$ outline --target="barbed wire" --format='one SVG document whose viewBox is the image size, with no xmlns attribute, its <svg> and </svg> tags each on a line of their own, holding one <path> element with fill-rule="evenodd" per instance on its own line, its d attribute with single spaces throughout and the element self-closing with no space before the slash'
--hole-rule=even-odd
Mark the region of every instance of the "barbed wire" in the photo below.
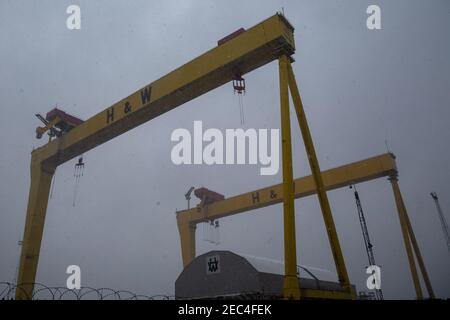
<svg viewBox="0 0 450 320">
<path fill-rule="evenodd" d="M 137 294 L 128 290 L 117 290 L 105 287 L 101 288 L 83 287 L 79 289 L 70 289 L 66 287 L 52 286 L 47 286 L 41 283 L 23 283 L 19 285 L 11 282 L 0 282 L 0 300 L 14 300 L 17 292 L 22 292 L 25 299 L 34 300 L 190 300 L 199 298 L 187 297 L 183 297 L 163 294 L 151 295 Z M 202 297 L 199 299 L 230 300 L 244 300 L 248 299 L 265 300 L 273 300 L 282 299 L 280 292 L 241 292 L 237 294 L 222 295 L 207 297 Z M 27 291 L 24 287 L 33 285 L 33 291 L 31 297 L 28 296 Z"/>
<path fill-rule="evenodd" d="M 17 292 L 23 293 L 27 299 L 34 300 L 174 300 L 176 296 L 166 295 L 165 294 L 151 295 L 137 294 L 128 290 L 115 290 L 111 288 L 102 288 L 82 287 L 79 289 L 70 289 L 66 287 L 51 286 L 47 286 L 41 283 L 25 283 L 19 284 L 8 282 L 0 282 L 0 300 L 14 300 Z M 24 287 L 29 287 L 31 284 L 34 289 L 30 297 Z"/>
</svg>

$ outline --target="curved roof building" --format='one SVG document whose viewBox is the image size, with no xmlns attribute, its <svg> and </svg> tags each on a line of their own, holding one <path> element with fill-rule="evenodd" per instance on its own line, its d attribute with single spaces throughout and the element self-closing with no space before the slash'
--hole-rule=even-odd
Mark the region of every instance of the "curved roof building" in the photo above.
<svg viewBox="0 0 450 320">
<path fill-rule="evenodd" d="M 250 299 L 254 298 L 263 299 L 277 299 L 282 297 L 283 287 L 283 274 L 266 272 L 259 267 L 258 263 L 252 262 L 244 257 L 229 251 L 211 251 L 197 257 L 184 269 L 175 282 L 175 295 L 177 299 Z M 302 291 L 306 290 L 336 292 L 343 292 L 338 282 L 329 281 L 325 281 L 306 268 L 300 267 L 312 278 L 300 278 L 300 287 Z"/>
</svg>

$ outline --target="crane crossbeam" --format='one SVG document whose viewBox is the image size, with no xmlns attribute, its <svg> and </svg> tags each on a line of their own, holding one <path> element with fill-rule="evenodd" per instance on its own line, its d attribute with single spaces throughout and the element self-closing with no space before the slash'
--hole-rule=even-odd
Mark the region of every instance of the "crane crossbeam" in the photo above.
<svg viewBox="0 0 450 320">
<path fill-rule="evenodd" d="M 47 166 L 55 167 L 117 136 L 189 101 L 228 82 L 232 81 L 236 73 L 243 75 L 276 59 L 282 55 L 292 55 L 295 51 L 293 28 L 287 20 L 280 14 L 276 14 L 242 33 L 223 44 L 219 45 L 184 65 L 142 88 L 92 117 L 62 137 L 34 151 L 43 154 L 39 157 Z"/>
<path fill-rule="evenodd" d="M 184 267 L 195 258 L 195 232 L 196 224 L 207 221 L 213 220 L 240 213 L 280 203 L 283 201 L 283 192 L 282 183 L 264 188 L 245 193 L 212 203 L 204 207 L 198 207 L 187 210 L 182 210 L 177 212 L 177 221 L 180 234 L 181 246 Z M 394 154 L 388 153 L 367 159 L 348 164 L 321 172 L 324 183 L 325 190 L 332 190 L 355 184 L 387 176 L 393 176 L 397 175 L 397 169 Z M 304 177 L 298 178 L 294 180 L 294 198 L 306 197 L 315 194 L 317 191 L 312 175 Z"/>
</svg>

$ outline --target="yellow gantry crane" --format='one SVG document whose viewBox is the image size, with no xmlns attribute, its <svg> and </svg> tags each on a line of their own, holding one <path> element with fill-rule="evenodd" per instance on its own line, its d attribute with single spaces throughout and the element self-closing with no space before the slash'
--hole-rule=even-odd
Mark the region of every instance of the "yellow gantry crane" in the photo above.
<svg viewBox="0 0 450 320">
<path fill-rule="evenodd" d="M 292 97 L 313 177 L 308 178 L 308 193 L 317 193 L 320 204 L 338 276 L 344 293 L 337 298 L 354 298 L 330 208 L 326 192 L 328 185 L 320 170 L 291 64 L 295 50 L 294 29 L 283 15 L 277 14 L 246 30 L 241 29 L 231 37 L 223 38 L 216 47 L 171 72 L 97 114 L 32 152 L 30 169 L 31 173 L 31 180 L 16 294 L 16 299 L 31 299 L 37 270 L 51 180 L 58 166 L 90 150 L 103 143 L 230 81 L 240 78 L 253 70 L 278 59 L 279 69 L 282 145 L 283 184 L 275 188 L 281 196 L 274 201 L 283 202 L 284 220 L 285 273 L 284 288 L 284 297 L 297 299 L 301 297 L 297 273 L 294 203 L 294 198 L 304 186 L 295 181 L 295 191 L 292 169 L 291 134 L 289 110 L 289 90 Z M 195 256 L 195 221 L 184 218 L 186 215 L 179 213 L 177 217 L 180 230 L 184 266 Z M 405 209 L 402 214 L 402 230 L 409 244 L 408 234 L 413 234 Z M 241 206 L 246 202 L 236 199 L 234 213 L 245 211 Z M 418 252 L 417 242 L 412 236 L 414 249 Z M 218 201 L 207 207 L 220 206 Z M 400 195 L 396 205 L 402 204 Z M 393 180 L 394 190 L 399 187 Z M 408 257 L 412 248 L 407 246 Z M 317 297 L 324 297 L 319 293 Z"/>
<path fill-rule="evenodd" d="M 321 172 L 324 190 L 329 191 L 377 179 L 387 177 L 392 186 L 398 215 L 400 220 L 401 230 L 417 299 L 422 299 L 423 295 L 414 258 L 414 253 L 418 263 L 429 297 L 435 298 L 432 286 L 403 200 L 398 183 L 398 172 L 395 157 L 391 152 L 363 160 L 347 164 Z M 195 239 L 196 225 L 203 222 L 211 221 L 229 216 L 246 212 L 284 202 L 284 184 L 278 184 L 231 197 L 203 206 L 199 206 L 185 210 L 177 211 L 177 222 L 179 231 L 183 263 L 185 267 L 196 257 L 196 243 Z M 293 184 L 294 198 L 301 198 L 317 194 L 315 179 L 312 175 L 295 179 Z M 301 298 L 340 299 L 354 298 L 353 292 L 350 294 L 344 290 L 340 291 L 332 291 L 309 289 L 300 288 Z M 346 284 L 340 279 L 341 285 Z"/>
</svg>

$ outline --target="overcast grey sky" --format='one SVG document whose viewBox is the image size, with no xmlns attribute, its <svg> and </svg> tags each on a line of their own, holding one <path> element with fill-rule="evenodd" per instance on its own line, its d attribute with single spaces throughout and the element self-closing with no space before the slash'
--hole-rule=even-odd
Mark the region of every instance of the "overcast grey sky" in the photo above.
<svg viewBox="0 0 450 320">
<path fill-rule="evenodd" d="M 0 281 L 13 281 L 16 272 L 28 198 L 30 151 L 46 142 L 35 138 L 35 128 L 40 124 L 33 114 L 45 113 L 56 105 L 68 112 L 86 119 L 215 46 L 217 40 L 241 27 L 251 27 L 282 9 L 295 28 L 296 51 L 294 68 L 322 170 L 386 152 L 385 139 L 397 158 L 400 186 L 437 297 L 450 297 L 450 260 L 430 191 L 437 191 L 448 220 L 450 211 L 449 165 L 450 107 L 450 1 L 419 1 L 259 1 L 1 1 L 0 6 L 0 93 L 2 114 L 0 121 Z M 274 176 L 260 176 L 258 166 L 174 166 L 170 159 L 172 131 L 177 128 L 192 129 L 194 120 L 202 120 L 205 128 L 236 128 L 240 126 L 238 102 L 231 85 L 227 84 L 84 154 L 86 165 L 75 208 L 72 204 L 74 159 L 58 168 L 52 197 L 49 202 L 38 272 L 36 281 L 52 286 L 65 286 L 67 265 L 78 264 L 82 271 L 82 286 L 124 289 L 148 295 L 174 293 L 174 282 L 183 268 L 174 210 L 187 207 L 183 196 L 189 186 L 205 186 L 228 197 L 280 182 L 281 172 Z M 378 263 L 382 266 L 382 284 L 385 297 L 409 299 L 415 297 L 390 183 L 385 178 L 358 185 Z M 221 244 L 216 246 L 202 241 L 202 227 L 197 232 L 198 254 L 217 249 L 283 261 L 282 205 L 277 205 L 220 220 Z M 352 191 L 346 188 L 328 193 L 351 281 L 360 290 L 365 290 L 366 256 Z M 280 128 L 277 62 L 246 75 L 247 91 L 244 101 L 245 128 Z M 298 263 L 335 271 L 317 198 L 296 199 Z M 294 176 L 299 177 L 310 173 L 297 124 L 293 122 Z M 382 30 L 371 31 L 366 28 L 366 9 L 371 3 L 381 6 Z M 66 8 L 71 4 L 80 5 L 82 17 L 81 30 L 70 31 L 66 27 Z"/>
</svg>

